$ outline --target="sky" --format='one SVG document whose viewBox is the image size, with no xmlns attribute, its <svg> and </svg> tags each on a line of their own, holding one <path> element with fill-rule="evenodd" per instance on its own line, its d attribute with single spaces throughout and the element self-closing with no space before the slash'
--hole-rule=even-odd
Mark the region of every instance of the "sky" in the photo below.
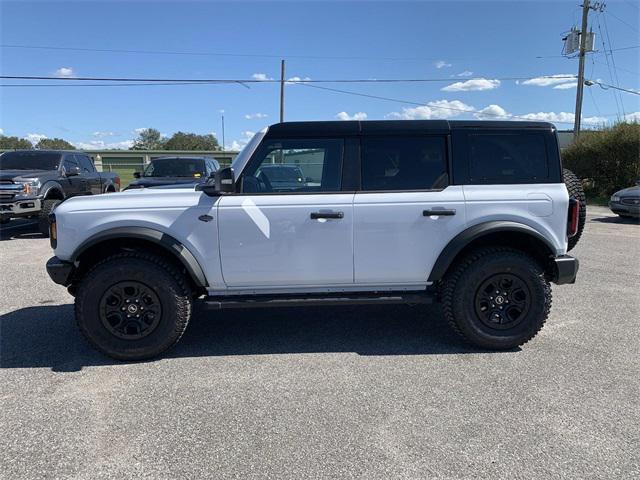
<svg viewBox="0 0 640 480">
<path fill-rule="evenodd" d="M 580 0 L 569 1 L 321 2 L 92 1 L 73 2 L 0 0 L 0 67 L 3 75 L 24 76 L 279 80 L 281 58 L 286 59 L 285 110 L 285 120 L 410 119 L 516 119 L 551 120 L 560 129 L 572 129 L 576 87 L 571 78 L 542 78 L 538 77 L 576 75 L 579 60 L 562 57 L 562 36 L 573 26 L 580 26 Z M 0 80 L 0 133 L 32 139 L 61 137 L 84 149 L 128 148 L 140 129 L 154 127 L 167 136 L 177 131 L 215 134 L 222 143 L 222 113 L 225 119 L 225 148 L 240 149 L 256 131 L 279 120 L 279 84 L 266 81 L 241 84 L 32 87 L 8 87 L 17 84 L 78 84 L 87 82 Z M 640 92 L 640 3 L 636 0 L 607 1 L 604 12 L 590 12 L 589 22 L 596 34 L 597 53 L 587 55 L 585 78 Z M 583 125 L 592 127 L 624 119 L 640 119 L 640 96 L 595 85 L 584 88 Z M 433 79 L 428 82 L 360 83 L 303 83 L 307 80 L 345 80 L 350 79 Z M 353 92 L 347 95 L 327 88 Z"/>
</svg>

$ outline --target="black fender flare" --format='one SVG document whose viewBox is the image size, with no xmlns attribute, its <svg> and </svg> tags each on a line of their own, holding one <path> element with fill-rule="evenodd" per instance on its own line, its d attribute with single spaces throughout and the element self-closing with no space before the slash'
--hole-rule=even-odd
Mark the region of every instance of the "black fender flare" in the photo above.
<svg viewBox="0 0 640 480">
<path fill-rule="evenodd" d="M 207 280 L 203 270 L 191 251 L 175 238 L 163 232 L 147 227 L 116 227 L 98 233 L 87 239 L 76 248 L 71 257 L 70 261 L 75 262 L 85 251 L 99 243 L 109 240 L 127 238 L 132 238 L 150 241 L 162 247 L 176 257 L 185 268 L 194 282 L 199 287 L 207 287 Z"/>
<path fill-rule="evenodd" d="M 541 242 L 547 247 L 549 256 L 554 256 L 556 250 L 552 243 L 542 234 L 534 228 L 528 225 L 512 221 L 490 221 L 472 226 L 463 231 L 453 238 L 441 252 L 436 261 L 429 276 L 428 281 L 435 282 L 443 278 L 449 267 L 461 251 L 472 242 L 486 235 L 501 232 L 516 232 L 528 235 Z"/>
<path fill-rule="evenodd" d="M 61 194 L 63 201 L 66 197 L 63 187 L 58 183 L 52 180 L 46 182 L 41 188 L 41 194 L 43 199 L 46 199 L 51 191 L 56 191 Z"/>
</svg>

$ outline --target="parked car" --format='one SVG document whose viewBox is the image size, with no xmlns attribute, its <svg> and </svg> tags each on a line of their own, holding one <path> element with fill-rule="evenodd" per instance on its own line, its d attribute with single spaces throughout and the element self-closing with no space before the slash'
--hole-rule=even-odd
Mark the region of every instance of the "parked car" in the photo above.
<svg viewBox="0 0 640 480">
<path fill-rule="evenodd" d="M 86 153 L 75 151 L 33 150 L 18 150 L 5 152 L 0 155 L 0 221 L 6 224 L 11 218 L 28 217 L 37 217 L 41 234 L 48 235 L 48 215 L 64 200 L 75 196 L 94 195 L 120 191 L 120 179 L 117 173 L 105 173 L 97 171 L 90 157 Z"/>
<path fill-rule="evenodd" d="M 637 180 L 636 185 L 616 192 L 610 197 L 609 206 L 612 212 L 622 217 L 640 217 L 640 180 Z"/>
<path fill-rule="evenodd" d="M 274 188 L 285 190 L 294 190 L 306 185 L 307 183 L 304 175 L 299 166 L 294 165 L 271 164 L 262 166 L 261 166 L 255 177 L 262 177 L 263 182 L 267 182 Z"/>
<path fill-rule="evenodd" d="M 139 188 L 152 187 L 176 184 L 190 184 L 194 185 L 205 181 L 216 171 L 220 168 L 218 161 L 214 159 L 202 157 L 160 157 L 152 160 L 142 173 L 138 172 L 134 173 L 135 180 L 130 183 L 124 190 Z"/>
<path fill-rule="evenodd" d="M 551 307 L 551 284 L 574 283 L 579 261 L 568 254 L 580 229 L 580 183 L 572 181 L 569 190 L 563 181 L 571 173 L 562 171 L 555 127 L 541 122 L 423 121 L 350 121 L 278 123 L 256 134 L 230 166 L 217 171 L 213 179 L 194 188 L 148 189 L 98 198 L 73 199 L 61 205 L 51 218 L 51 241 L 55 254 L 46 265 L 51 278 L 75 296 L 75 315 L 81 331 L 97 349 L 115 358 L 128 360 L 154 357 L 174 345 L 185 331 L 196 301 L 211 309 L 281 306 L 442 302 L 444 315 L 455 331 L 478 348 L 511 349 L 531 340 L 544 325 Z M 280 187 L 259 174 L 275 160 L 285 166 L 305 162 L 316 165 L 313 181 Z"/>
</svg>

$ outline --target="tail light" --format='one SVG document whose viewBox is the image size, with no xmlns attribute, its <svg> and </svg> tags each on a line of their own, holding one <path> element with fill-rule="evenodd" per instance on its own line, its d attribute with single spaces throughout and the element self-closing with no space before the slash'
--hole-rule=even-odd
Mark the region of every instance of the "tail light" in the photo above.
<svg viewBox="0 0 640 480">
<path fill-rule="evenodd" d="M 574 236 L 577 234 L 579 222 L 580 205 L 580 201 L 571 197 L 569 200 L 568 218 L 567 229 L 567 234 L 569 238 Z"/>
<path fill-rule="evenodd" d="M 114 178 L 114 182 L 117 186 L 117 190 L 120 191 L 121 187 L 121 180 L 119 176 L 117 176 Z"/>
</svg>

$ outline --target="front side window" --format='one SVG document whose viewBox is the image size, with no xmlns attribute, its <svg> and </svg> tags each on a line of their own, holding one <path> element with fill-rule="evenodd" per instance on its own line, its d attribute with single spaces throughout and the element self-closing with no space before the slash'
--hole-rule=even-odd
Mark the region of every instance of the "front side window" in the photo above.
<svg viewBox="0 0 640 480">
<path fill-rule="evenodd" d="M 246 193 L 296 192 L 330 192 L 339 191 L 341 187 L 341 177 L 343 150 L 343 139 L 326 139 L 285 140 L 266 141 L 259 147 L 242 177 L 242 191 Z"/>
<path fill-rule="evenodd" d="M 444 188 L 448 183 L 446 156 L 446 145 L 444 137 L 397 136 L 375 137 L 364 138 L 362 142 L 362 191 L 413 190 L 424 190 Z"/>
<path fill-rule="evenodd" d="M 549 167 L 544 136 L 536 134 L 475 134 L 469 136 L 469 173 L 471 182 L 484 183 L 514 183 L 536 181 L 542 181 L 549 178 Z"/>
<path fill-rule="evenodd" d="M 75 160 L 75 156 L 69 156 L 67 157 L 66 157 L 63 163 L 63 167 L 67 173 L 71 171 L 75 168 L 79 168 L 79 163 Z"/>
<path fill-rule="evenodd" d="M 78 161 L 81 167 L 84 172 L 90 173 L 94 172 L 94 168 L 93 164 L 91 160 L 88 156 L 84 155 L 75 155 L 76 160 Z"/>
</svg>

